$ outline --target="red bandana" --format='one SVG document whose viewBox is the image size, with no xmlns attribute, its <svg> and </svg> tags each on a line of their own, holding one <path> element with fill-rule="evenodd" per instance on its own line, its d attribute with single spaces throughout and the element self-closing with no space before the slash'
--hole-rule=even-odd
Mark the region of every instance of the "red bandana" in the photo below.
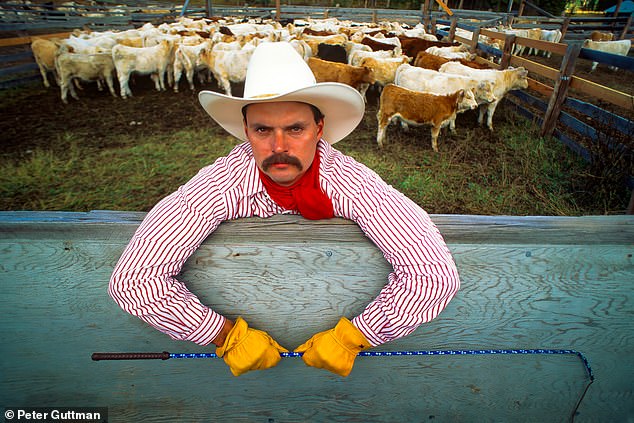
<svg viewBox="0 0 634 423">
<path fill-rule="evenodd" d="M 277 204 L 288 210 L 298 211 L 302 216 L 308 219 L 315 220 L 330 218 L 334 218 L 334 212 L 331 200 L 320 188 L 319 183 L 319 172 L 320 158 L 319 151 L 317 151 L 312 164 L 299 180 L 290 186 L 282 186 L 277 184 L 267 175 L 258 168 L 261 181 L 265 187 L 268 194 Z"/>
</svg>

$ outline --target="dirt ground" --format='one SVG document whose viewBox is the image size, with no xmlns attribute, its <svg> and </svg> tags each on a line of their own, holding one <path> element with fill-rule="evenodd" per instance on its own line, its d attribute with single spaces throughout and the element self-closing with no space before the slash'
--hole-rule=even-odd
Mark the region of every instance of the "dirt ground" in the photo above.
<svg viewBox="0 0 634 423">
<path fill-rule="evenodd" d="M 147 77 L 137 77 L 130 86 L 135 96 L 130 99 L 113 98 L 107 91 L 99 92 L 93 83 L 84 83 L 84 91 L 78 91 L 79 101 L 69 98 L 68 106 L 61 102 L 58 88 L 54 85 L 46 90 L 41 83 L 34 83 L 28 91 L 21 90 L 19 95 L 10 95 L 11 100 L 3 100 L 0 111 L 3 117 L 0 121 L 0 136 L 2 140 L 2 154 L 10 154 L 46 145 L 50 137 L 61 136 L 67 131 L 91 133 L 96 145 L 102 142 L 105 134 L 132 133 L 139 136 L 195 126 L 215 126 L 199 105 L 195 94 L 181 81 L 179 94 L 172 91 L 157 93 Z M 630 71 L 613 71 L 601 64 L 593 74 L 589 73 L 592 62 L 580 59 L 575 70 L 577 76 L 629 94 L 634 94 L 634 74 Z M 620 109 L 598 99 L 574 92 L 572 96 L 601 107 L 627 119 L 634 120 L 634 112 Z M 551 59 L 531 55 L 531 59 L 559 70 L 562 57 L 553 55 Z M 196 90 L 205 89 L 220 91 L 215 83 L 210 83 L 205 86 L 197 85 Z M 370 99 L 369 113 L 374 113 L 375 99 Z M 241 94 L 242 86 L 234 86 L 235 94 Z"/>
</svg>

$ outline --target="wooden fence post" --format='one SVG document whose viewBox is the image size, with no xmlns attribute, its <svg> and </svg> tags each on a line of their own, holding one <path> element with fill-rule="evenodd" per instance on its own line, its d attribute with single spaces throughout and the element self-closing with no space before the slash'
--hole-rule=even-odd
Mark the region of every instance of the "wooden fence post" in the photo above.
<svg viewBox="0 0 634 423">
<path fill-rule="evenodd" d="M 213 16 L 213 12 L 211 0 L 205 0 L 207 18 L 211 18 Z"/>
<path fill-rule="evenodd" d="M 562 35 L 561 37 L 562 41 L 564 39 L 570 23 L 571 19 L 570 17 L 565 17 L 562 24 L 561 31 Z"/>
<path fill-rule="evenodd" d="M 560 68 L 559 79 L 555 84 L 554 89 L 549 101 L 548 107 L 545 114 L 540 134 L 542 136 L 552 136 L 563 104 L 566 98 L 568 89 L 570 84 L 575 65 L 581 49 L 581 44 L 568 45 L 566 53 L 564 57 Z"/>
<path fill-rule="evenodd" d="M 476 53 L 479 37 L 480 31 L 481 29 L 479 25 L 473 32 L 472 38 L 471 40 L 471 44 L 469 48 L 469 52 L 472 53 Z"/>
<path fill-rule="evenodd" d="M 503 52 L 500 63 L 500 69 L 506 69 L 510 65 L 510 61 L 515 44 L 515 40 L 516 36 L 515 34 L 506 34 L 504 41 L 504 47 Z"/>
<path fill-rule="evenodd" d="M 421 4 L 421 17 L 422 17 L 421 21 L 423 22 L 425 31 L 427 32 L 431 32 L 431 14 L 427 12 L 427 8 L 429 3 L 429 0 L 425 0 L 425 2 Z"/>
<path fill-rule="evenodd" d="M 451 18 L 451 22 L 450 29 L 448 36 L 450 42 L 453 42 L 455 38 L 455 34 L 458 21 L 458 18 L 455 16 Z"/>
<path fill-rule="evenodd" d="M 628 33 L 631 25 L 634 14 L 630 14 L 621 34 L 620 35 L 618 39 L 621 40 L 621 39 L 625 39 L 625 37 Z"/>
<path fill-rule="evenodd" d="M 523 15 L 523 13 L 525 5 L 525 0 L 522 0 L 520 3 L 517 15 L 518 17 Z"/>
</svg>

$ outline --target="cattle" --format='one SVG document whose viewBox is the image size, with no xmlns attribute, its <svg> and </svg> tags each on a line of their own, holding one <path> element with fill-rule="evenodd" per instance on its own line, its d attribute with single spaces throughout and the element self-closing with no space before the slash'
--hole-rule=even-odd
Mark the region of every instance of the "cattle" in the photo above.
<svg viewBox="0 0 634 423">
<path fill-rule="evenodd" d="M 457 61 L 467 66 L 472 67 L 478 69 L 487 69 L 491 68 L 488 65 L 479 63 L 478 62 L 462 59 L 449 59 L 439 56 L 434 55 L 423 51 L 420 51 L 416 57 L 413 62 L 413 66 L 434 70 L 439 70 L 440 66 L 450 61 Z"/>
<path fill-rule="evenodd" d="M 562 32 L 558 29 L 550 30 L 542 29 L 541 34 L 541 40 L 554 43 L 559 43 L 562 37 Z M 543 55 L 550 58 L 553 54 L 549 51 L 543 51 Z"/>
<path fill-rule="evenodd" d="M 300 39 L 293 39 L 287 42 L 295 49 L 302 58 L 306 61 L 312 56 L 312 51 L 311 49 L 306 42 Z"/>
<path fill-rule="evenodd" d="M 493 84 L 489 81 L 482 81 L 472 78 L 466 76 L 443 73 L 437 71 L 415 67 L 407 64 L 403 64 L 397 69 L 394 83 L 399 86 L 412 90 L 430 93 L 440 95 L 457 91 L 461 89 L 465 90 L 465 95 L 463 100 L 459 105 L 459 113 L 468 110 L 475 109 L 479 104 L 488 103 L 496 100 L 493 90 Z M 450 122 L 450 129 L 453 133 L 455 129 L 455 120 Z"/>
<path fill-rule="evenodd" d="M 583 48 L 590 49 L 621 56 L 627 56 L 631 47 L 631 41 L 627 39 L 614 41 L 593 41 L 589 39 L 585 39 L 583 43 Z M 597 68 L 598 62 L 593 62 L 592 67 L 590 72 L 593 72 Z M 611 70 L 615 71 L 619 68 L 615 66 L 608 66 Z"/>
<path fill-rule="evenodd" d="M 160 44 L 150 47 L 144 47 L 140 48 L 117 45 L 112 48 L 112 57 L 116 69 L 120 87 L 121 97 L 126 98 L 133 95 L 129 87 L 129 79 L 132 73 L 146 74 L 150 74 L 155 84 L 155 88 L 159 91 L 165 90 L 165 75 L 167 71 L 173 45 L 170 40 L 164 39 Z"/>
<path fill-rule="evenodd" d="M 318 46 L 318 52 L 317 56 L 321 59 L 333 62 L 348 63 L 347 53 L 345 47 L 339 44 L 333 44 L 320 43 Z"/>
<path fill-rule="evenodd" d="M 193 78 L 195 72 L 199 72 L 208 69 L 205 63 L 202 59 L 202 51 L 211 49 L 212 44 L 210 40 L 209 40 L 197 45 L 180 45 L 176 48 L 173 71 L 174 73 L 174 83 L 173 88 L 175 92 L 178 92 L 179 87 L 178 86 L 183 71 L 185 71 L 186 78 L 192 91 L 194 90 L 194 85 Z"/>
<path fill-rule="evenodd" d="M 116 97 L 114 86 L 115 66 L 111 54 L 105 53 L 92 54 L 72 53 L 61 53 L 56 58 L 56 68 L 59 75 L 59 82 L 62 102 L 68 103 L 67 97 L 69 92 L 74 99 L 79 99 L 73 86 L 73 80 L 76 78 L 82 81 L 98 81 L 105 80 L 111 94 Z"/>
<path fill-rule="evenodd" d="M 223 89 L 226 95 L 232 96 L 231 83 L 238 83 L 243 82 L 246 78 L 247 65 L 255 49 L 255 45 L 247 43 L 241 50 L 218 50 L 214 48 L 211 52 L 203 50 L 201 54 L 202 60 L 212 72 L 217 81 L 219 86 Z"/>
<path fill-rule="evenodd" d="M 61 42 L 60 49 L 62 51 L 77 53 L 91 54 L 100 53 L 110 53 L 112 48 L 117 45 L 117 41 L 112 37 L 101 34 L 93 37 L 86 38 L 77 37 L 72 35 Z"/>
<path fill-rule="evenodd" d="M 441 47 L 458 46 L 461 44 L 456 42 L 433 41 L 425 39 L 400 36 L 399 39 L 401 40 L 402 54 L 403 54 L 409 57 L 415 58 L 420 51 L 424 51 L 431 47 Z"/>
<path fill-rule="evenodd" d="M 370 37 L 366 36 L 361 40 L 361 44 L 367 45 L 374 51 L 382 50 L 389 51 L 393 51 L 397 54 L 401 54 L 402 50 L 401 46 L 398 46 L 394 44 L 377 40 Z"/>
<path fill-rule="evenodd" d="M 374 75 L 371 69 L 366 67 L 354 66 L 346 64 L 326 61 L 313 57 L 308 59 L 308 64 L 312 71 L 315 77 L 317 82 L 339 82 L 351 86 L 359 91 L 364 98 L 369 85 L 375 83 Z"/>
<path fill-rule="evenodd" d="M 382 88 L 388 84 L 393 83 L 396 71 L 401 64 L 409 62 L 409 58 L 405 56 L 390 58 L 380 58 L 366 57 L 361 60 L 360 66 L 369 68 L 372 70 L 376 84 Z"/>
<path fill-rule="evenodd" d="M 366 51 L 364 50 L 354 50 L 348 57 L 348 64 L 355 66 L 359 66 L 364 59 L 369 57 L 379 59 L 384 59 L 391 58 L 395 57 L 393 50 Z"/>
<path fill-rule="evenodd" d="M 320 43 L 329 44 L 333 44 L 344 45 L 348 40 L 347 36 L 343 34 L 336 34 L 338 35 L 322 36 L 303 35 L 301 39 L 305 41 L 310 47 L 312 52 L 312 56 L 318 56 L 318 47 Z"/>
<path fill-rule="evenodd" d="M 493 82 L 493 93 L 497 100 L 484 104 L 480 104 L 478 122 L 482 126 L 485 112 L 487 116 L 487 127 L 493 132 L 492 119 L 495 111 L 500 101 L 508 91 L 519 89 L 526 89 L 528 86 L 528 71 L 522 67 L 501 70 L 487 69 L 474 69 L 456 62 L 449 62 L 441 66 L 439 70 L 441 72 L 463 75 L 484 81 L 487 80 Z"/>
<path fill-rule="evenodd" d="M 435 55 L 449 59 L 458 59 L 473 60 L 476 55 L 468 51 L 466 46 L 462 46 L 439 47 L 433 46 L 424 51 L 424 52 Z"/>
<path fill-rule="evenodd" d="M 58 41 L 42 39 L 34 39 L 31 44 L 31 49 L 43 80 L 43 84 L 47 88 L 51 86 L 47 78 L 48 71 L 52 73 L 56 81 L 58 80 L 58 76 L 56 72 L 55 63 L 55 58 L 58 53 L 60 45 Z"/>
<path fill-rule="evenodd" d="M 596 30 L 591 32 L 590 36 L 590 40 L 595 41 L 613 41 L 614 39 L 614 34 L 610 32 L 605 32 Z"/>
<path fill-rule="evenodd" d="M 459 105 L 463 100 L 465 92 L 461 90 L 451 94 L 443 95 L 437 95 L 415 91 L 392 84 L 388 84 L 381 93 L 379 110 L 377 114 L 378 127 L 377 132 L 377 142 L 381 148 L 385 144 L 387 127 L 393 120 L 398 119 L 408 124 L 416 126 L 425 125 L 431 125 L 431 138 L 433 151 L 438 152 L 437 140 L 441 128 L 449 124 L 456 117 Z"/>
</svg>

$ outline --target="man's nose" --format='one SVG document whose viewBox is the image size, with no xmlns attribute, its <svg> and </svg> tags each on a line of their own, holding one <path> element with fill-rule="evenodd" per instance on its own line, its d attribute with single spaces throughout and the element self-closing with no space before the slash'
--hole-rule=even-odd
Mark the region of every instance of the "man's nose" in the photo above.
<svg viewBox="0 0 634 423">
<path fill-rule="evenodd" d="M 272 151 L 276 153 L 280 152 L 284 152 L 288 151 L 288 144 L 287 144 L 285 131 L 282 129 L 275 129 L 273 132 L 272 147 Z"/>
</svg>

